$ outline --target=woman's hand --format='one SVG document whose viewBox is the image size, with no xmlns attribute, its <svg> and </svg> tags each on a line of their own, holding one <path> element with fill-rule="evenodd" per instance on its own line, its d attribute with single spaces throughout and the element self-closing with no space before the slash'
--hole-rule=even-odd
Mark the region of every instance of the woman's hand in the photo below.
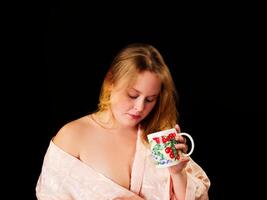
<svg viewBox="0 0 267 200">
<path fill-rule="evenodd" d="M 175 140 L 179 143 L 175 145 L 176 151 L 177 149 L 178 155 L 176 155 L 180 157 L 179 161 L 181 161 L 177 165 L 169 167 L 169 169 L 170 173 L 174 175 L 176 174 L 180 174 L 186 166 L 190 159 L 189 158 L 189 157 L 184 156 L 184 157 L 180 154 L 183 153 L 181 152 L 186 153 L 188 148 L 186 144 L 186 139 L 183 137 L 179 135 L 178 134 L 175 138 Z M 177 133 L 181 133 L 180 128 L 177 123 L 175 126 Z"/>
</svg>

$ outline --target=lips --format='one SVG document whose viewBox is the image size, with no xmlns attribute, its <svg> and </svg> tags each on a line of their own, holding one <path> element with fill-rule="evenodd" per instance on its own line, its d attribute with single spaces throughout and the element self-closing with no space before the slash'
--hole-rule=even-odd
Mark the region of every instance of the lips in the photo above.
<svg viewBox="0 0 267 200">
<path fill-rule="evenodd" d="M 141 118 L 141 115 L 128 114 L 132 119 L 137 120 Z"/>
</svg>

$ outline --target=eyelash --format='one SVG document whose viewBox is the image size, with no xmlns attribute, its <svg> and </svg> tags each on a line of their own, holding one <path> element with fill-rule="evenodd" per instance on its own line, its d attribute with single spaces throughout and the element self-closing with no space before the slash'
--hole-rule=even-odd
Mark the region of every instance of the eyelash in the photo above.
<svg viewBox="0 0 267 200">
<path fill-rule="evenodd" d="M 134 96 L 128 95 L 131 99 L 135 99 L 139 96 Z"/>
<path fill-rule="evenodd" d="M 135 99 L 139 97 L 138 96 L 134 96 L 128 95 L 131 99 Z M 152 100 L 151 100 L 145 99 L 146 103 L 147 101 L 149 103 L 154 101 Z"/>
</svg>

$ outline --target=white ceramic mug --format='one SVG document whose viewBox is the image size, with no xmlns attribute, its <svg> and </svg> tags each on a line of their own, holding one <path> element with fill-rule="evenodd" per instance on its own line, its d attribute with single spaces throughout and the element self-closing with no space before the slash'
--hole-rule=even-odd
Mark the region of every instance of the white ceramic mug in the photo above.
<svg viewBox="0 0 267 200">
<path fill-rule="evenodd" d="M 187 133 L 183 132 L 178 134 L 176 130 L 177 129 L 173 128 L 171 129 L 165 130 L 149 134 L 147 136 L 150 146 L 152 157 L 156 164 L 158 168 L 162 168 L 171 166 L 176 165 L 180 162 L 180 156 L 189 156 L 193 153 L 194 149 L 194 141 L 192 137 Z M 186 153 L 183 153 L 179 154 L 176 149 L 174 145 L 178 143 L 175 139 L 176 134 L 177 135 L 185 136 L 190 139 L 191 144 L 191 148 L 189 152 L 185 154 Z"/>
</svg>

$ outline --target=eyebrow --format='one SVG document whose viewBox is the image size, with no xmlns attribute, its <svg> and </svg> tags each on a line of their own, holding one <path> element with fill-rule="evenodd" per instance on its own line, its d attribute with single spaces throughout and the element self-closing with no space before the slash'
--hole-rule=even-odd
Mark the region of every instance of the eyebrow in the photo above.
<svg viewBox="0 0 267 200">
<path fill-rule="evenodd" d="M 130 88 L 128 89 L 132 89 L 139 93 L 142 93 L 140 91 L 134 88 Z M 154 97 L 159 95 L 157 94 L 148 96 L 149 97 Z"/>
</svg>

